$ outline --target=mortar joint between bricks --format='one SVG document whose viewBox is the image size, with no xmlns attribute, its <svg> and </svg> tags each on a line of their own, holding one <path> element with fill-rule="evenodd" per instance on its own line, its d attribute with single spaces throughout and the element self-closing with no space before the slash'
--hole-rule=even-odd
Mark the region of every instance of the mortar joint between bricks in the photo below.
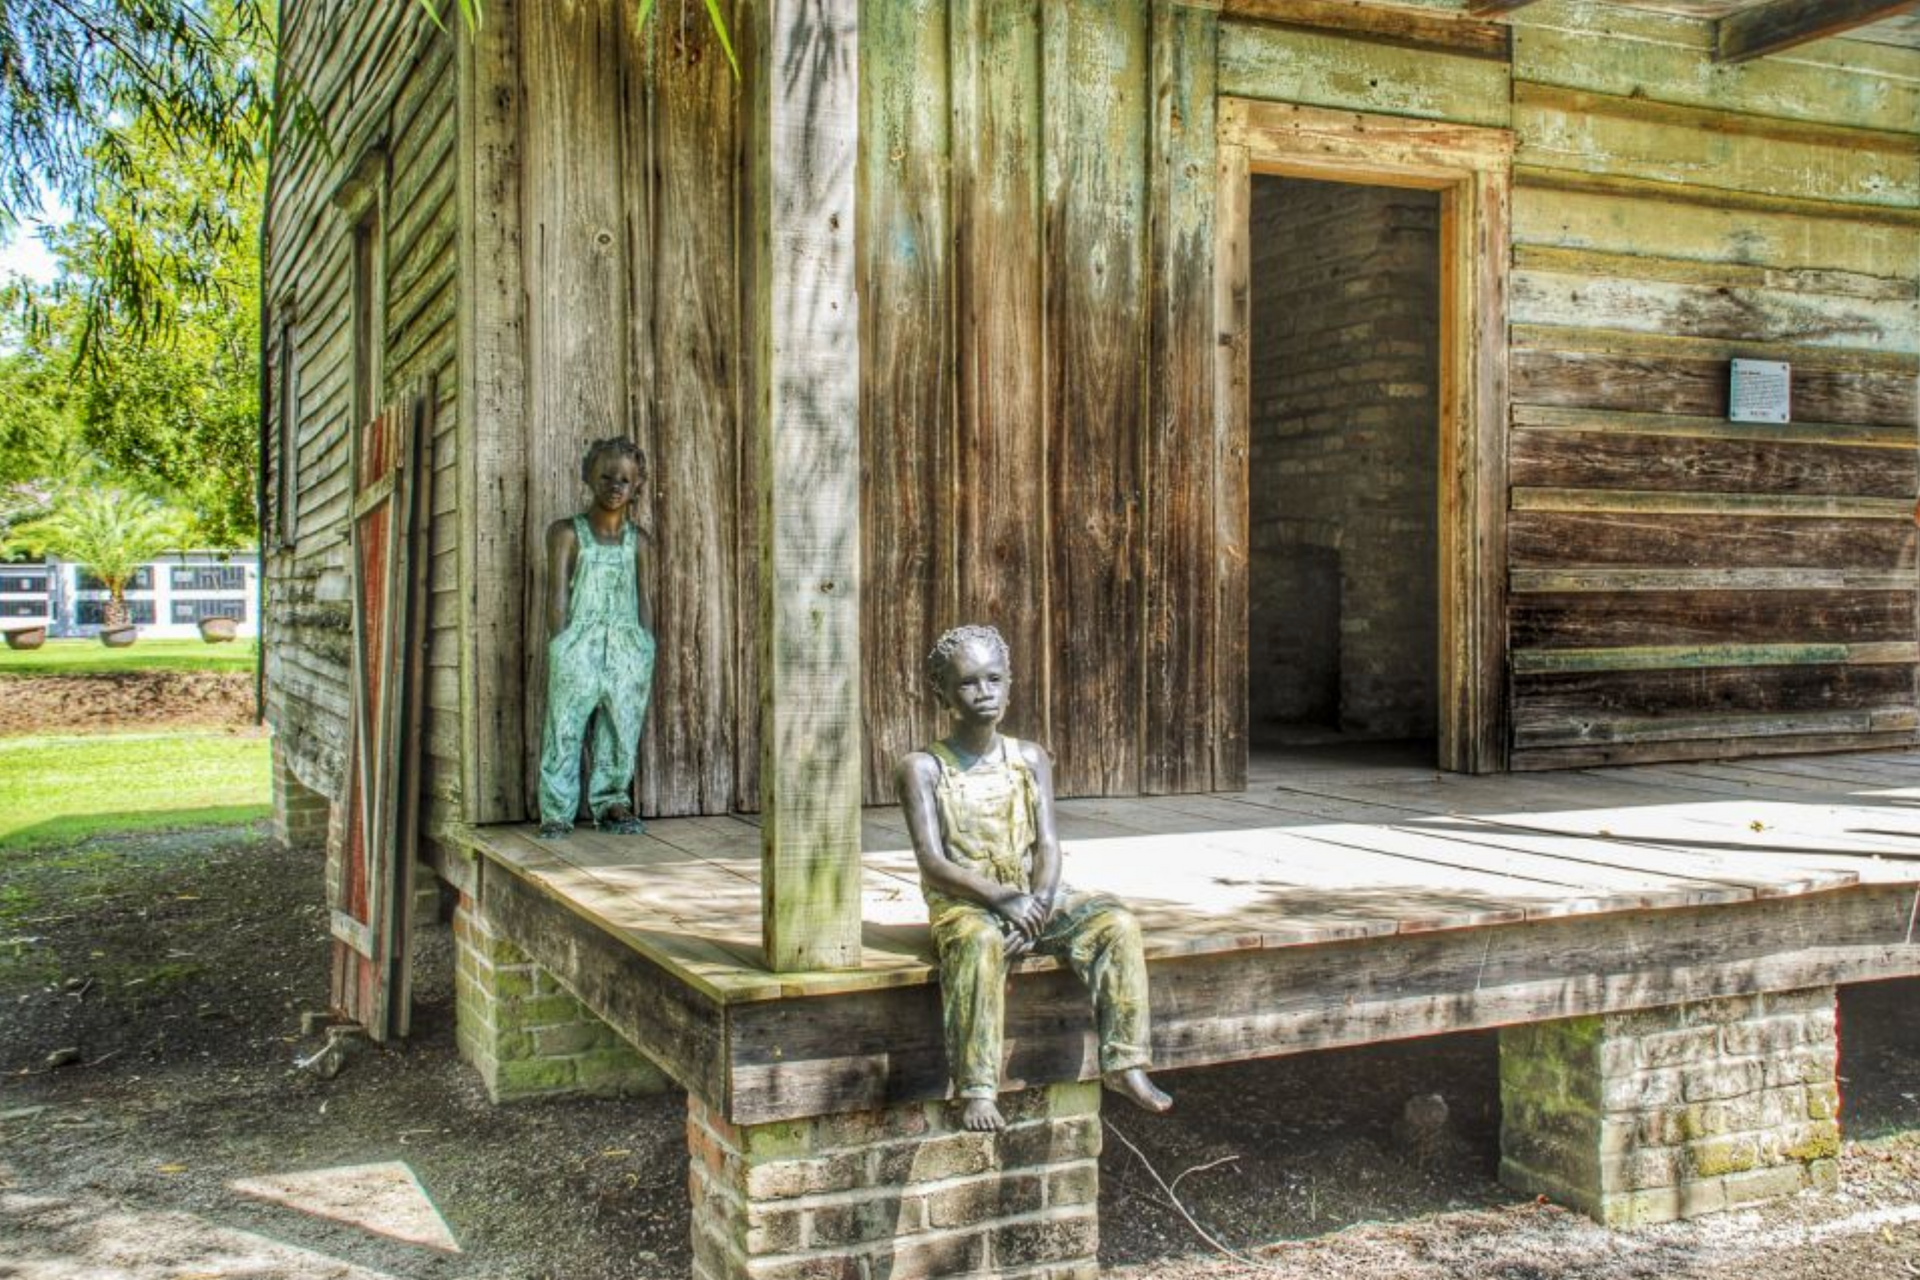
<svg viewBox="0 0 1920 1280">
<path fill-rule="evenodd" d="M 814 1192 L 775 1199 L 751 1199 L 723 1177 L 709 1174 L 705 1175 L 708 1184 L 732 1204 L 743 1210 L 759 1207 L 796 1211 L 859 1205 L 885 1200 L 927 1197 L 977 1184 L 998 1183 L 1010 1176 L 1025 1174 L 1040 1174 L 1089 1165 L 1097 1166 L 1097 1161 L 1087 1160 L 1070 1164 L 1037 1166 L 956 1176 L 936 1180 L 879 1185 L 862 1185 L 838 1191 Z M 1076 1210 L 1084 1206 L 1062 1206 Z M 1013 1221 L 1009 1218 L 991 1221 Z"/>
<path fill-rule="evenodd" d="M 1097 1205 L 1084 1205 L 999 1217 L 961 1227 L 934 1229 L 916 1232 L 909 1238 L 915 1247 L 938 1245 L 947 1241 L 984 1235 L 1004 1228 L 1098 1218 Z M 801 1264 L 822 1259 L 855 1258 L 863 1262 L 897 1245 L 891 1238 L 851 1245 L 774 1254 L 752 1255 L 750 1259 L 729 1248 L 743 1259 L 742 1265 L 749 1261 L 757 1268 Z"/>
</svg>

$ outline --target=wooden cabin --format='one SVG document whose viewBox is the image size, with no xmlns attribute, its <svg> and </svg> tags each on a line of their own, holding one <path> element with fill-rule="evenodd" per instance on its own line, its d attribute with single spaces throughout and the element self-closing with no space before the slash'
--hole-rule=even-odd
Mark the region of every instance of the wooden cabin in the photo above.
<svg viewBox="0 0 1920 1280">
<path fill-rule="evenodd" d="M 924 1016 L 929 970 L 911 918 L 879 919 L 873 865 L 894 760 L 936 729 L 919 662 L 933 635 L 960 620 L 997 623 L 1015 652 L 1014 732 L 1048 743 L 1081 822 L 1172 838 L 1313 742 L 1406 739 L 1431 777 L 1872 749 L 1889 786 L 1920 725 L 1915 508 L 1920 417 L 1920 16 L 1880 0 L 725 0 L 739 74 L 695 3 L 663 4 L 643 28 L 618 0 L 490 0 L 478 32 L 442 31 L 411 1 L 283 0 L 283 76 L 315 109 L 273 157 L 268 228 L 266 627 L 277 812 L 293 836 L 330 824 L 341 999 L 387 1033 L 404 1020 L 404 967 L 388 951 L 415 857 L 460 895 L 468 943 L 539 966 L 689 1088 L 718 1172 L 750 1163 L 748 1125 L 937 1097 L 938 1075 L 857 1042 L 790 1096 L 772 1059 L 742 1065 L 744 1000 L 778 1028 L 797 998 L 881 991 L 852 1024 L 880 1032 Z M 637 880 L 591 838 L 564 864 L 522 834 L 544 703 L 543 528 L 583 504 L 576 466 L 587 441 L 622 433 L 644 447 L 658 665 L 637 786 L 658 855 Z M 1860 929 L 1879 960 L 1830 970 L 1754 953 L 1743 974 L 1488 1008 L 1461 1021 L 1367 1022 L 1351 1038 L 1636 1009 L 1914 971 L 1912 952 Z M 644 926 L 623 924 L 606 885 L 682 887 Z M 1195 1029 L 1186 1063 L 1280 1051 L 1272 1028 L 1228 1044 Z M 1062 1089 L 1082 1064 L 1072 1035 L 1027 1078 Z M 1271 920 L 1234 926 L 1253 949 L 1318 941 Z M 1365 974 L 1369 952 L 1347 949 L 1329 971 Z M 1528 916 L 1445 917 L 1462 929 Z M 1067 1125 L 1038 1102 L 1021 1123 Z"/>
</svg>

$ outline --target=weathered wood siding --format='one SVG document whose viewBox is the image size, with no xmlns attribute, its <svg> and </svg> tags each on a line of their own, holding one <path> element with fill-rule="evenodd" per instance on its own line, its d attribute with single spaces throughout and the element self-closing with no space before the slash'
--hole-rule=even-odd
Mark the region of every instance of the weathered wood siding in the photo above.
<svg viewBox="0 0 1920 1280">
<path fill-rule="evenodd" d="M 586 505 L 578 465 L 589 442 L 612 435 L 634 438 L 648 456 L 648 491 L 635 513 L 650 540 L 648 582 L 658 645 L 651 708 L 638 771 L 641 810 L 650 815 L 721 813 L 755 805 L 754 532 L 751 452 L 742 438 L 738 85 L 702 13 L 668 7 L 644 29 L 634 28 L 634 7 L 593 0 L 516 5 L 518 78 L 525 91 L 518 115 L 525 322 L 525 453 L 513 464 L 524 485 L 525 578 L 507 586 L 522 620 L 524 663 L 519 688 L 498 695 L 524 698 L 524 740 L 495 746 L 523 759 L 526 794 L 533 789 L 545 699 L 546 599 L 545 529 Z M 528 811 L 527 796 L 513 796 L 487 819 L 516 818 Z"/>
<path fill-rule="evenodd" d="M 1062 794 L 1123 794 L 1227 785 L 1243 757 L 1243 708 L 1221 709 L 1210 695 L 1220 664 L 1241 659 L 1245 636 L 1222 621 L 1216 472 L 1233 461 L 1214 452 L 1211 343 L 1214 11 L 1149 0 L 1043 3 L 1039 0 L 870 0 L 861 6 L 862 157 L 860 198 L 863 392 L 864 696 L 868 802 L 890 802 L 892 764 L 939 726 L 919 661 L 938 631 L 965 620 L 995 623 L 1014 647 L 1015 691 L 1007 728 L 1051 747 Z"/>
<path fill-rule="evenodd" d="M 1920 52 L 1828 39 L 1737 67 L 1713 67 L 1708 23 L 1558 0 L 1518 11 L 1513 20 L 1513 124 L 1518 136 L 1513 243 L 1511 501 L 1513 757 L 1518 768 L 1911 742 L 1915 725 L 1916 376 L 1920 355 Z M 1794 423 L 1784 427 L 1727 422 L 1727 360 L 1735 355 L 1792 362 Z"/>
<path fill-rule="evenodd" d="M 435 378 L 439 397 L 431 446 L 434 481 L 429 611 L 430 647 L 424 741 L 429 801 L 424 811 L 429 850 L 438 852 L 438 834 L 459 815 L 459 703 L 454 344 L 454 44 L 412 4 L 366 4 L 348 0 L 287 0 L 282 6 L 283 79 L 297 88 L 314 109 L 316 126 L 292 130 L 273 160 L 265 285 L 270 306 L 268 369 L 294 371 L 297 458 L 279 457 L 281 387 L 271 387 L 269 474 L 294 466 L 298 534 L 290 545 L 275 543 L 279 512 L 269 512 L 266 529 L 268 712 L 280 748 L 301 783 L 338 800 L 344 764 L 349 639 L 347 443 L 353 380 L 350 328 L 352 226 L 331 197 L 364 157 L 376 148 L 385 155 L 375 178 L 383 205 L 383 366 L 376 374 L 376 399 L 383 401 L 417 379 Z M 291 362 L 282 362 L 280 346 L 291 341 Z"/>
</svg>

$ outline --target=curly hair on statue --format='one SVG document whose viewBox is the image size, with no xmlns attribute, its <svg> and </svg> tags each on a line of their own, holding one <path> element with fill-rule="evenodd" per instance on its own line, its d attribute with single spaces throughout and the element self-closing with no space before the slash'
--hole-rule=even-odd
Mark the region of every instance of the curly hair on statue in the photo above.
<svg viewBox="0 0 1920 1280">
<path fill-rule="evenodd" d="M 643 476 L 646 470 L 646 460 L 644 452 L 629 437 L 617 436 L 594 441 L 588 447 L 580 465 L 580 477 L 583 483 L 591 485 L 593 469 L 599 460 L 609 454 L 630 459 Z"/>
<path fill-rule="evenodd" d="M 998 630 L 990 625 L 969 624 L 952 628 L 940 636 L 926 656 L 925 667 L 929 679 L 937 686 L 941 686 L 951 669 L 953 660 L 960 650 L 969 644 L 982 643 L 991 647 L 999 658 L 1010 665 L 1010 652 L 1007 642 Z"/>
</svg>

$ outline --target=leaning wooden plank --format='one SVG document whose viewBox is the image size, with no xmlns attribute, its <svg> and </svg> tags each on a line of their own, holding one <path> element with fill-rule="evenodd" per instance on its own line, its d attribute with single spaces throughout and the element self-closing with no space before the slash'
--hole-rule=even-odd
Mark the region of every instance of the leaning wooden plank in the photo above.
<svg viewBox="0 0 1920 1280">
<path fill-rule="evenodd" d="M 1210 10 L 1155 0 L 1151 12 L 1153 106 L 1149 176 L 1149 390 L 1145 453 L 1143 626 L 1144 669 L 1143 750 L 1139 789 L 1148 794 L 1210 790 L 1220 733 L 1211 699 L 1215 663 L 1245 664 L 1245 627 L 1224 625 L 1215 608 L 1221 551 L 1215 544 L 1216 488 L 1235 479 L 1218 475 L 1218 426 L 1215 409 L 1214 220 L 1216 15 Z"/>
<path fill-rule="evenodd" d="M 994 624 L 1008 640 L 1016 668 L 1007 721 L 1029 737 L 1052 742 L 1048 619 L 1058 615 L 1051 596 L 1047 470 L 1055 433 L 1046 378 L 1047 255 L 1043 250 L 1042 107 L 1053 91 L 1043 87 L 1040 7 L 1017 0 L 956 0 L 949 12 L 953 124 L 951 170 L 954 246 L 952 281 L 957 373 L 953 454 L 943 499 L 952 504 L 953 529 L 936 534 L 950 539 L 951 575 L 933 622 L 940 628 L 966 622 Z M 918 658 L 935 636 L 900 637 Z"/>
<path fill-rule="evenodd" d="M 763 909 L 763 943 L 768 965 L 777 971 L 858 967 L 861 958 L 859 828 L 861 794 L 858 335 L 854 226 L 858 107 L 858 7 L 854 0 L 777 0 L 754 8 L 755 40 L 763 66 L 748 75 L 746 171 L 754 215 L 747 233 L 758 277 L 750 289 L 757 401 L 745 413 L 766 480 L 761 499 Z M 780 70 L 803 65 L 822 69 L 819 74 L 791 75 Z"/>
<path fill-rule="evenodd" d="M 862 597 L 862 624 L 868 636 L 891 635 L 887 644 L 869 644 L 862 656 L 866 803 L 883 804 L 893 800 L 893 769 L 900 756 L 939 734 L 938 712 L 929 696 L 921 659 L 932 638 L 951 619 L 958 566 L 954 541 L 955 379 L 953 216 L 949 162 L 953 106 L 948 67 L 966 65 L 950 55 L 946 0 L 869 5 L 863 14 L 862 110 L 869 132 L 889 143 L 861 147 L 860 224 L 862 469 L 862 567 L 868 581 L 888 585 Z"/>
<path fill-rule="evenodd" d="M 1722 63 L 1739 63 L 1788 49 L 1816 39 L 1833 36 L 1915 9 L 1917 0 L 1772 0 L 1764 4 L 1726 15 L 1715 23 L 1715 59 Z"/>
<path fill-rule="evenodd" d="M 1551 920 L 1514 928 L 1470 930 L 1162 961 L 1151 967 L 1155 1062 L 1166 1067 L 1195 1066 L 1391 1039 L 1823 984 L 1920 974 L 1920 948 L 1905 939 L 1913 892 L 1883 886 L 1758 903 Z M 946 1081 L 936 992 L 919 988 L 819 1001 L 785 1001 L 734 1007 L 728 1018 L 732 1120 L 751 1123 L 944 1096 Z M 1009 1079 L 1030 1083 L 1096 1076 L 1098 1065 L 1083 992 L 1070 976 L 1051 972 L 1014 980 L 1008 1006 Z"/>
<path fill-rule="evenodd" d="M 495 868 L 482 875 L 480 901 L 490 921 L 591 1010 L 684 1087 L 708 1099 L 724 1098 L 728 1074 L 722 1004 L 690 981 L 685 970 L 662 962 L 636 944 L 636 939 L 578 915 L 571 903 L 507 870 Z"/>
<path fill-rule="evenodd" d="M 1148 0 L 1125 0 L 1097 10 L 1058 4 L 1042 6 L 1044 204 L 1046 259 L 1045 359 L 1049 452 L 1047 473 L 1050 546 L 1050 740 L 1059 795 L 1137 792 L 1141 766 L 1141 535 L 1137 500 L 1144 480 L 1138 441 L 1147 403 L 1147 124 L 1151 117 Z"/>
</svg>

